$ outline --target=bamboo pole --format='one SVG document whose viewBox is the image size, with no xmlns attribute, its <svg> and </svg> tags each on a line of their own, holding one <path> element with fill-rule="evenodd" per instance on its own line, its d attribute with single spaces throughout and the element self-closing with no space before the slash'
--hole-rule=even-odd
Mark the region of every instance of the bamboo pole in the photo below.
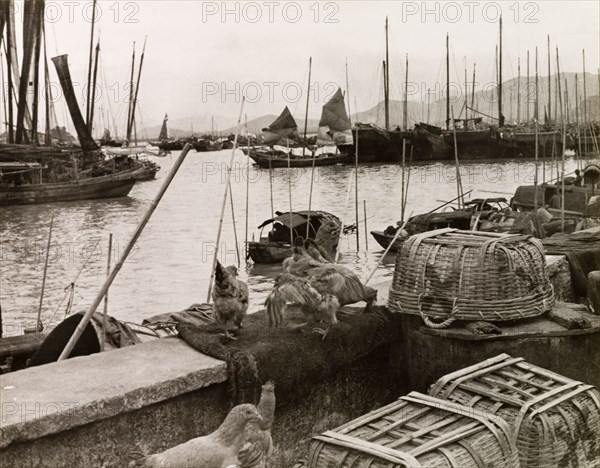
<svg viewBox="0 0 600 468">
<path fill-rule="evenodd" d="M 242 100 L 239 115 L 237 120 L 235 138 L 229 163 L 227 167 L 227 173 L 223 199 L 221 207 L 214 255 L 211 269 L 211 273 L 209 281 L 209 285 L 207 293 L 207 298 L 206 302 L 210 304 L 214 277 L 218 257 L 219 247 L 225 210 L 227 202 L 227 197 L 229 190 L 229 185 L 231 173 L 231 168 L 233 164 L 239 136 L 241 122 L 245 100 L 245 96 L 242 96 Z"/>
<path fill-rule="evenodd" d="M 346 220 L 349 202 L 351 188 L 352 186 L 353 174 L 354 168 L 353 168 L 350 175 L 347 192 L 345 207 L 344 216 L 342 220 L 340 231 L 340 239 L 344 233 L 344 228 L 346 224 Z M 337 263 L 340 253 L 339 245 L 334 259 L 334 263 Z M 358 225 L 357 228 L 358 230 Z"/>
<path fill-rule="evenodd" d="M 401 221 L 404 222 L 404 218 L 405 212 L 404 210 L 405 206 L 405 163 L 406 145 L 406 139 L 403 138 L 402 143 L 402 162 L 401 185 Z"/>
<path fill-rule="evenodd" d="M 246 176 L 246 193 L 245 216 L 245 247 L 244 251 L 245 261 L 247 261 L 249 257 L 248 258 L 249 224 L 249 189 L 250 167 L 250 160 L 249 155 L 247 159 Z M 250 153 L 250 139 L 248 126 L 247 119 L 247 115 L 245 115 L 245 124 L 246 130 L 247 144 L 248 156 Z"/>
<path fill-rule="evenodd" d="M 304 138 L 303 148 L 302 155 L 304 158 L 305 154 L 307 134 L 307 126 L 308 116 L 309 104 L 311 80 L 312 62 L 312 57 L 310 57 L 309 60 L 308 83 L 307 98 L 305 111 L 304 132 L 303 138 Z"/>
<path fill-rule="evenodd" d="M 538 121 L 536 118 L 535 123 L 535 161 L 534 184 L 534 212 L 537 217 L 538 205 L 538 164 L 539 142 L 539 132 Z"/>
<path fill-rule="evenodd" d="M 460 173 L 460 168 L 459 164 L 457 143 L 456 132 L 456 123 L 454 118 L 453 105 L 452 108 L 453 133 L 454 139 L 454 149 L 455 161 L 457 184 L 457 194 L 459 198 L 459 208 L 464 208 L 464 196 L 462 187 L 462 183 Z"/>
<path fill-rule="evenodd" d="M 563 120 L 563 133 L 562 137 L 563 141 L 562 154 L 561 160 L 562 164 L 561 169 L 561 232 L 565 233 L 564 232 L 565 224 L 565 163 L 566 141 L 566 125 Z"/>
<path fill-rule="evenodd" d="M 585 50 L 582 50 L 583 66 L 583 88 L 584 110 L 583 109 L 584 117 L 583 119 L 584 123 L 584 153 L 587 157 L 588 150 L 587 145 L 587 124 L 588 120 L 587 103 L 587 93 L 586 82 L 585 59 Z"/>
<path fill-rule="evenodd" d="M 373 269 L 368 277 L 365 282 L 365 286 L 370 281 L 378 267 L 380 266 L 383 260 L 402 232 L 406 226 L 406 225 L 413 214 L 413 212 L 411 212 L 406 221 L 402 225 L 396 232 L 394 237 L 386 249 L 383 254 L 379 259 L 376 265 Z"/>
<path fill-rule="evenodd" d="M 358 134 L 358 130 L 356 134 L 355 151 L 355 169 L 354 173 L 355 177 L 355 211 L 356 233 L 356 243 L 357 253 L 360 249 L 360 243 L 359 239 L 360 237 L 360 233 L 358 228 L 359 220 L 358 193 Z"/>
<path fill-rule="evenodd" d="M 404 197 L 403 212 L 406 212 L 406 208 L 409 188 L 410 186 L 410 181 L 412 166 L 413 155 L 414 145 L 411 144 L 411 148 L 408 166 L 407 168 L 406 185 L 404 193 Z"/>
<path fill-rule="evenodd" d="M 93 53 L 94 33 L 96 13 L 96 8 L 97 0 L 93 0 L 92 6 L 93 6 L 92 18 L 90 39 L 88 68 L 87 85 L 86 110 L 86 124 L 91 134 L 90 117 L 90 97 L 92 77 L 92 71 Z"/>
<path fill-rule="evenodd" d="M 239 268 L 241 264 L 241 261 L 239 249 L 239 245 L 237 231 L 235 217 L 235 213 L 233 195 L 231 183 L 231 179 L 229 176 L 228 181 L 229 195 L 231 208 L 232 218 L 232 222 L 234 233 L 234 242 L 235 240 L 237 262 Z M 228 171 L 231 172 L 231 166 Z"/>
<path fill-rule="evenodd" d="M 287 155 L 287 167 L 288 185 L 289 207 L 290 229 L 290 248 L 292 249 L 294 239 L 293 226 L 293 216 L 292 193 L 291 170 L 291 165 L 290 161 L 291 155 L 291 151 L 289 147 L 289 141 L 286 137 Z"/>
<path fill-rule="evenodd" d="M 101 351 L 104 351 L 105 347 L 106 337 L 106 329 L 108 310 L 108 303 L 109 291 L 107 288 L 104 298 L 104 306 L 102 320 L 102 326 Z M 111 232 L 109 235 L 108 249 L 107 264 L 106 276 L 109 277 L 111 269 L 112 243 L 113 238 L 113 234 Z"/>
<path fill-rule="evenodd" d="M 363 200 L 363 206 L 364 224 L 365 244 L 365 251 L 368 252 L 368 237 L 367 216 L 367 211 L 366 200 Z M 358 226 L 357 224 L 357 228 L 358 230 Z"/>
<path fill-rule="evenodd" d="M 309 236 L 311 215 L 312 201 L 312 195 L 314 182 L 314 178 L 316 157 L 316 151 L 313 151 L 312 156 L 310 188 L 309 191 L 308 216 L 307 217 L 306 238 L 310 237 Z M 307 97 L 305 113 L 304 138 L 303 151 L 302 156 L 305 156 L 306 143 L 307 135 L 307 124 L 309 105 L 310 89 L 311 83 L 312 57 L 310 57 L 309 62 L 308 82 L 307 89 Z"/>
<path fill-rule="evenodd" d="M 271 219 L 275 218 L 274 217 L 274 208 L 273 193 L 272 172 L 272 167 L 271 158 L 269 158 L 269 177 L 270 197 L 271 215 Z"/>
<path fill-rule="evenodd" d="M 50 252 L 50 248 L 53 228 L 54 214 L 52 214 L 51 217 L 50 227 L 49 229 L 47 245 L 45 261 L 43 273 L 42 284 L 39 303 L 36 325 L 36 333 L 40 333 L 42 330 L 40 329 L 42 308 L 46 281 L 48 265 Z"/>
<path fill-rule="evenodd" d="M 123 252 L 119 260 L 104 283 L 93 302 L 78 325 L 74 333 L 64 349 L 58 359 L 60 361 L 68 358 L 78 341 L 90 320 L 107 291 L 119 272 L 153 213 L 186 157 L 192 145 L 186 144 L 170 171 L 154 199 L 151 203 L 149 207 Z"/>
</svg>

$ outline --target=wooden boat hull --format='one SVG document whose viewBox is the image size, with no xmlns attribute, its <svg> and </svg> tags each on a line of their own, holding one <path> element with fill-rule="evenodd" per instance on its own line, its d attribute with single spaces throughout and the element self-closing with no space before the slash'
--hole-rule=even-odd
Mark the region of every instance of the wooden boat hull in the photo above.
<svg viewBox="0 0 600 468">
<path fill-rule="evenodd" d="M 274 155 L 267 152 L 254 151 L 250 150 L 249 157 L 262 168 L 283 168 L 288 167 L 288 161 L 287 157 Z M 314 166 L 327 166 L 339 164 L 347 161 L 347 156 L 342 154 L 329 154 L 325 156 L 318 155 L 314 161 Z M 289 167 L 312 167 L 313 159 L 310 155 L 305 157 L 293 157 L 289 159 Z"/>
<path fill-rule="evenodd" d="M 126 197 L 137 180 L 131 177 L 123 179 L 110 175 L 100 177 L 69 182 L 14 186 L 0 185 L 0 206 L 31 204 L 109 198 Z"/>
<path fill-rule="evenodd" d="M 358 142 L 358 163 L 383 162 L 400 162 L 402 159 L 402 139 L 410 139 L 413 133 L 409 131 L 393 130 L 386 130 L 371 124 L 361 124 L 352 129 L 354 142 Z M 354 161 L 356 150 L 355 144 L 349 145 L 337 145 L 340 152 L 347 154 L 350 160 Z"/>
<path fill-rule="evenodd" d="M 385 234 L 384 232 L 380 231 L 371 231 L 371 234 L 380 246 L 385 249 L 390 245 L 394 237 L 394 235 Z M 390 248 L 389 252 L 395 252 L 399 251 L 402 245 L 403 241 L 402 239 L 398 238 Z"/>
<path fill-rule="evenodd" d="M 248 254 L 254 263 L 269 264 L 280 263 L 292 254 L 292 249 L 291 245 L 287 243 L 271 242 L 248 242 Z"/>
</svg>

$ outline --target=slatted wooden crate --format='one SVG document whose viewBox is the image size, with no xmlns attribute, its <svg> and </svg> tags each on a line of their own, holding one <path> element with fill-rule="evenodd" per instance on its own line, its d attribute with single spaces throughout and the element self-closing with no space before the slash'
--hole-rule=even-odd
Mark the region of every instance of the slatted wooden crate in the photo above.
<svg viewBox="0 0 600 468">
<path fill-rule="evenodd" d="M 523 358 L 513 358 L 505 353 L 478 364 L 444 376 L 430 388 L 430 395 L 464 405 L 499 416 L 510 425 L 512 438 L 518 449 L 522 468 L 574 467 L 600 467 L 600 395 L 595 388 L 525 362 Z"/>
<path fill-rule="evenodd" d="M 313 438 L 310 445 L 308 468 L 398 468 L 402 467 L 475 468 L 519 468 L 516 449 L 510 440 L 509 429 L 505 421 L 500 418 L 482 413 L 461 405 L 413 392 L 390 404 L 335 429 Z"/>
<path fill-rule="evenodd" d="M 552 309 L 554 299 L 552 287 L 547 274 L 543 247 L 539 241 L 529 236 L 461 231 L 454 229 L 442 229 L 415 235 L 405 241 L 397 255 L 393 281 L 389 293 L 388 307 L 395 312 L 420 315 L 428 326 L 439 328 L 450 325 L 454 320 L 474 320 L 505 321 L 533 317 Z M 439 324 L 432 320 L 443 320 Z"/>
</svg>

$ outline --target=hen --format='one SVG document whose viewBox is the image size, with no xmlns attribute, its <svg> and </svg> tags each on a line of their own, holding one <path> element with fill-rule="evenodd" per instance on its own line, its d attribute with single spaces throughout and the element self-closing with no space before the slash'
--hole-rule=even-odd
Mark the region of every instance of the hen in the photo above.
<svg viewBox="0 0 600 468">
<path fill-rule="evenodd" d="M 195 438 L 158 454 L 152 455 L 136 460 L 133 466 L 140 466 L 150 468 L 171 467 L 186 468 L 223 468 L 231 465 L 235 466 L 238 460 L 238 455 L 244 444 L 246 426 L 250 424 L 262 424 L 262 419 L 254 405 L 248 404 L 243 404 L 235 407 L 231 410 L 219 428 L 214 432 L 206 436 Z"/>
<path fill-rule="evenodd" d="M 243 448 L 238 455 L 239 468 L 268 468 L 273 451 L 273 445 L 271 431 L 275 412 L 276 402 L 273 382 L 269 381 L 263 385 L 259 402 L 257 408 L 262 420 L 261 422 L 249 424 L 246 429 L 246 442 Z"/>
<path fill-rule="evenodd" d="M 212 297 L 214 304 L 214 316 L 216 321 L 223 325 L 226 338 L 231 339 L 235 339 L 229 332 L 229 328 L 233 325 L 240 328 L 247 311 L 249 303 L 249 292 L 247 284 L 237 279 L 238 274 L 236 266 L 223 267 L 218 260 L 215 271 L 215 285 L 212 292 Z"/>
<path fill-rule="evenodd" d="M 299 240 L 294 243 L 293 255 L 283 262 L 284 272 L 292 275 L 309 279 L 311 285 L 321 294 L 331 294 L 335 296 L 341 306 L 363 301 L 367 302 L 367 308 L 371 307 L 377 299 L 377 291 L 363 284 L 356 274 L 342 265 L 320 262 L 310 255 Z"/>
<path fill-rule="evenodd" d="M 311 279 L 303 277 L 299 277 L 288 273 L 282 273 L 276 278 L 274 287 L 266 300 L 266 311 L 270 326 L 278 326 L 283 322 L 283 318 L 288 302 L 299 307 L 301 312 L 312 322 L 316 323 L 322 320 L 332 326 L 337 324 L 336 312 L 340 305 L 338 300 L 333 294 L 319 292 L 313 285 Z M 323 335 L 323 339 L 327 334 L 327 330 L 323 330 L 319 328 L 313 328 L 314 331 Z"/>
</svg>

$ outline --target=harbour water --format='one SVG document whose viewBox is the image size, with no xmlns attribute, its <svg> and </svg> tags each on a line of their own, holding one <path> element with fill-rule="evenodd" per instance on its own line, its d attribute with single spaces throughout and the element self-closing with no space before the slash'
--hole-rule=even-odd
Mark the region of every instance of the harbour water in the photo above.
<svg viewBox="0 0 600 468">
<path fill-rule="evenodd" d="M 55 215 L 42 314 L 44 326 L 63 320 L 66 300 L 58 307 L 65 294 L 64 289 L 73 281 L 87 256 L 90 260 L 76 283 L 72 312 L 86 310 L 105 279 L 109 232 L 113 234 L 113 266 L 179 153 L 174 153 L 166 158 L 156 158 L 162 167 L 155 181 L 136 183 L 128 198 L 25 206 L 3 207 L 0 218 L 0 293 L 5 335 L 21 334 L 23 327 L 34 327 L 39 303 L 50 219 Z M 192 304 L 206 301 L 230 151 L 196 153 L 191 151 L 111 288 L 109 296 L 109 314 L 119 319 L 139 323 L 145 318 L 158 313 L 181 310 Z M 369 235 L 367 251 L 364 235 L 363 203 L 366 199 L 368 230 L 382 230 L 401 218 L 402 169 L 400 165 L 374 164 L 358 166 L 358 181 L 360 249 L 357 253 L 355 234 L 342 238 L 340 262 L 349 266 L 363 278 L 367 277 L 384 250 Z M 463 191 L 473 190 L 469 197 L 509 197 L 518 185 L 533 184 L 534 161 L 479 162 L 461 164 Z M 247 158 L 238 150 L 231 179 L 239 250 L 242 257 L 241 278 L 248 281 L 251 292 L 251 312 L 260 309 L 281 265 L 245 265 L 244 256 Z M 406 215 L 426 212 L 456 196 L 456 177 L 454 164 L 437 162 L 413 166 L 410 176 Z M 352 165 L 315 168 L 312 209 L 330 211 L 349 223 L 355 223 L 354 188 L 350 192 L 350 203 L 345 208 Z M 287 169 L 272 170 L 274 209 L 289 212 L 289 189 L 291 185 L 293 209 L 308 209 L 311 168 L 291 169 L 289 179 Z M 259 237 L 258 225 L 271 216 L 269 171 L 251 165 L 249 169 L 249 240 Z M 225 213 L 218 257 L 225 264 L 236 264 L 237 258 L 231 208 L 228 202 Z M 370 282 L 376 283 L 392 277 L 394 256 L 388 255 Z M 545 165 L 545 180 L 557 175 L 548 160 Z M 567 175 L 576 168 L 577 162 L 570 157 L 565 165 Z M 540 163 L 539 180 L 544 178 Z"/>
</svg>

